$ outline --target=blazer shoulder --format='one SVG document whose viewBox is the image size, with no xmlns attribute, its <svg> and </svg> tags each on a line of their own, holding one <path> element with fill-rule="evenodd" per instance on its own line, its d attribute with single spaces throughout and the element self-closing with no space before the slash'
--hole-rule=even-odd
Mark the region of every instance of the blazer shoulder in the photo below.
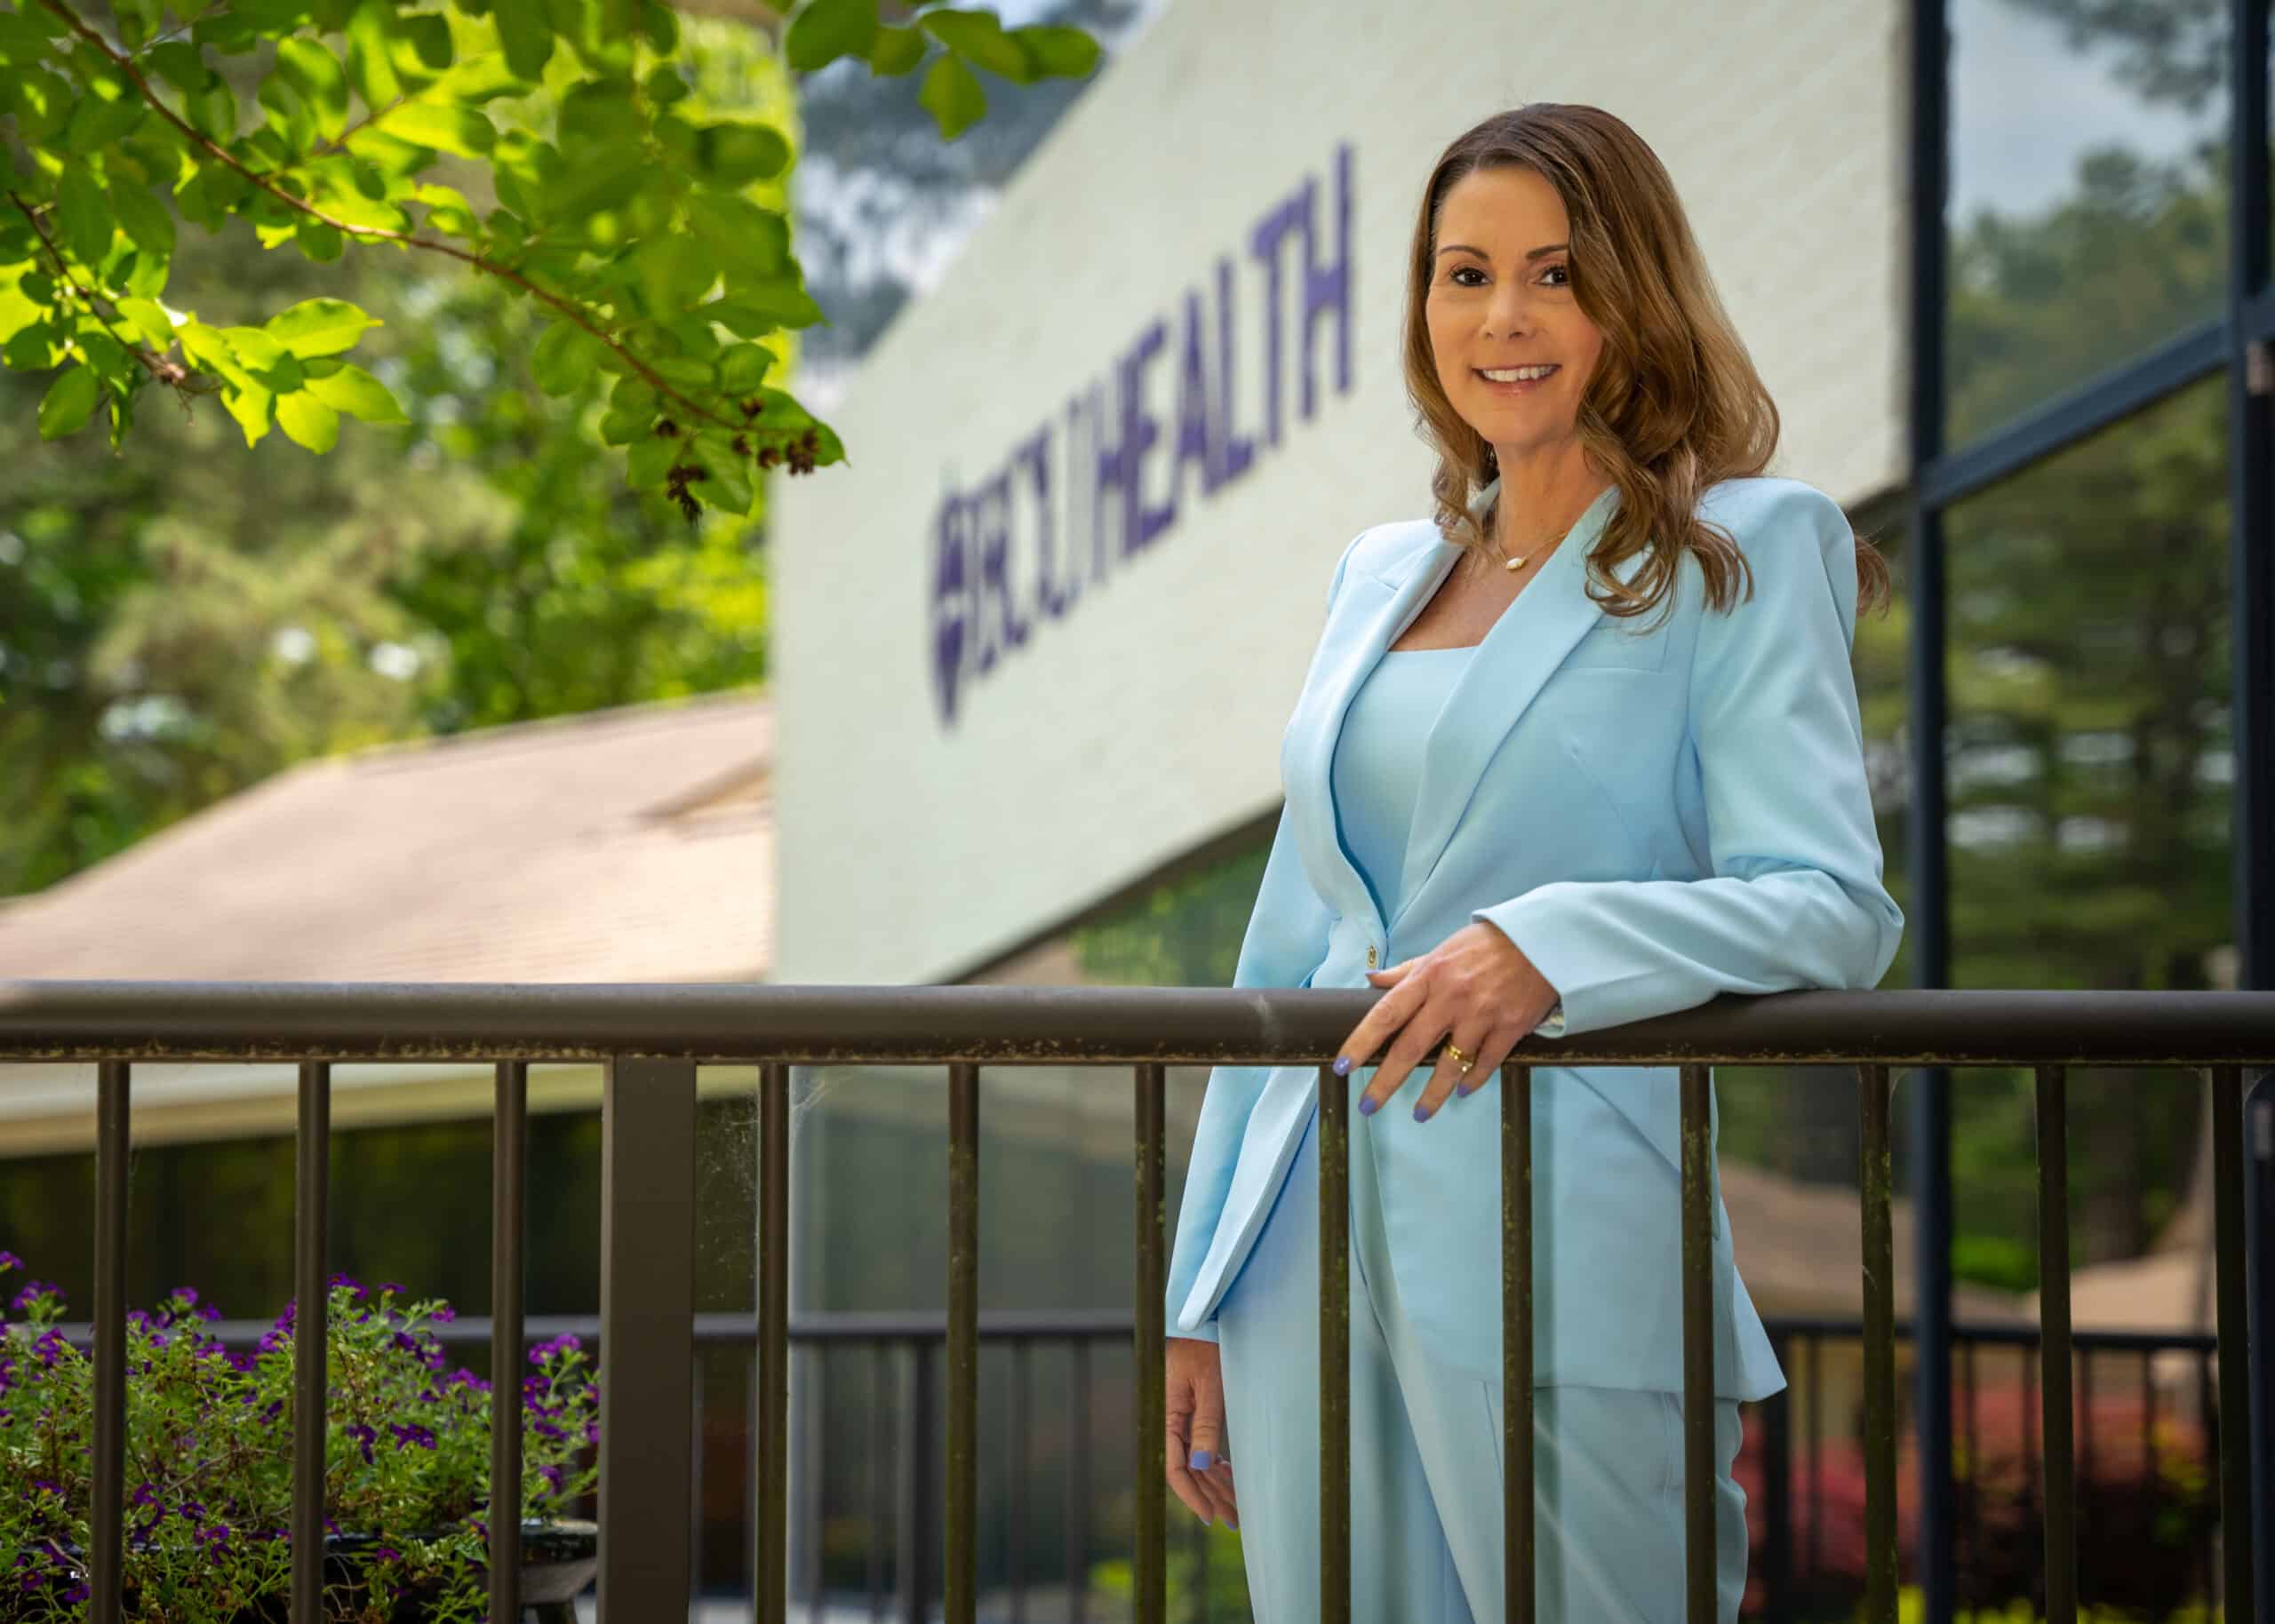
<svg viewBox="0 0 2275 1624">
<path fill-rule="evenodd" d="M 1758 477 L 1721 481 L 1701 494 L 1697 512 L 1729 532 L 1745 559 L 1754 584 L 1749 602 L 1766 597 L 1784 599 L 1820 587 L 1832 596 L 1845 630 L 1852 633 L 1858 583 L 1855 532 L 1841 506 L 1829 494 L 1802 482 L 1784 478 Z"/>
<path fill-rule="evenodd" d="M 1344 574 L 1361 573 L 1385 580 L 1394 579 L 1417 555 L 1441 544 L 1444 539 L 1434 521 L 1428 519 L 1393 521 L 1363 530 L 1348 547 L 1339 571 Z"/>
</svg>

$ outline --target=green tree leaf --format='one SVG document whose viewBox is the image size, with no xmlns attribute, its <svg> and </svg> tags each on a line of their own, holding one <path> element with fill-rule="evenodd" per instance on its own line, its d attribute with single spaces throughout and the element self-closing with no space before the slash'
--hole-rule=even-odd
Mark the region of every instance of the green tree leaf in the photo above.
<svg viewBox="0 0 2275 1624">
<path fill-rule="evenodd" d="M 141 298 L 125 298 L 118 301 L 118 310 L 153 347 L 162 352 L 171 348 L 175 337 L 172 324 L 160 306 L 151 299 Z"/>
<path fill-rule="evenodd" d="M 348 45 L 347 66 L 347 77 L 369 112 L 378 112 L 403 94 L 403 87 L 392 60 L 392 33 L 393 8 L 383 0 L 363 0 L 352 12 L 347 31 Z"/>
<path fill-rule="evenodd" d="M 879 28 L 866 57 L 874 73 L 885 76 L 899 76 L 915 69 L 926 55 L 930 47 L 924 35 L 915 28 L 883 26 Z"/>
<path fill-rule="evenodd" d="M 143 187 L 131 181 L 122 180 L 110 188 L 108 197 L 119 224 L 144 253 L 163 260 L 171 260 L 175 250 L 176 227 L 172 214 L 165 205 Z"/>
<path fill-rule="evenodd" d="M 843 56 L 866 54 L 878 31 L 877 0 L 810 0 L 793 19 L 784 39 L 785 60 L 794 72 L 812 72 Z"/>
<path fill-rule="evenodd" d="M 718 364 L 718 387 L 727 394 L 738 395 L 759 386 L 770 370 L 775 359 L 771 352 L 758 345 L 745 343 L 735 346 L 724 353 Z"/>
<path fill-rule="evenodd" d="M 695 159 L 705 180 L 713 186 L 738 189 L 754 181 L 776 177 L 787 166 L 791 155 L 789 145 L 780 132 L 764 124 L 721 122 L 704 126 L 698 133 Z"/>
<path fill-rule="evenodd" d="M 265 325 L 267 334 L 293 355 L 305 357 L 335 354 L 353 347 L 366 330 L 379 322 L 354 303 L 334 299 L 313 299 L 298 303 L 271 317 Z"/>
<path fill-rule="evenodd" d="M 555 33 L 541 0 L 493 0 L 491 12 L 509 67 L 517 76 L 537 82 L 553 54 Z"/>
<path fill-rule="evenodd" d="M 311 361 L 304 387 L 306 394 L 337 411 L 371 424 L 402 424 L 409 421 L 395 396 L 371 373 L 351 363 Z"/>
<path fill-rule="evenodd" d="M 986 115 L 986 94 L 972 70 L 952 51 L 943 55 L 925 76 L 919 92 L 919 104 L 931 113 L 944 139 L 954 139 Z"/>
<path fill-rule="evenodd" d="M 338 441 L 339 420 L 339 412 L 304 390 L 281 394 L 275 400 L 275 419 L 288 437 L 309 450 L 320 454 L 331 451 Z"/>
<path fill-rule="evenodd" d="M 57 202 L 61 217 L 64 242 L 74 257 L 89 268 L 97 266 L 109 252 L 116 222 L 107 190 L 90 164 L 79 161 L 67 165 L 58 181 Z"/>
<path fill-rule="evenodd" d="M 707 434 L 696 436 L 692 448 L 694 463 L 704 470 L 706 478 L 693 487 L 705 504 L 739 515 L 748 515 L 754 497 L 749 459 Z"/>
<path fill-rule="evenodd" d="M 287 38 L 277 45 L 277 70 L 292 85 L 310 111 L 317 134 L 325 141 L 336 141 L 345 130 L 348 107 L 348 87 L 346 75 L 339 60 L 323 44 L 310 39 Z"/>
<path fill-rule="evenodd" d="M 1010 37 L 1020 44 L 1042 74 L 1054 76 L 1083 77 L 1094 71 L 1101 52 L 1097 40 L 1080 28 L 1036 23 L 1010 29 Z"/>
<path fill-rule="evenodd" d="M 1040 68 L 1018 39 L 1005 32 L 997 15 L 987 12 L 935 9 L 920 13 L 918 25 L 970 63 L 1017 84 L 1029 84 L 1040 76 Z"/>
<path fill-rule="evenodd" d="M 477 158 L 490 152 L 496 144 L 496 129 L 482 113 L 470 107 L 426 100 L 408 101 L 390 113 L 385 123 L 387 134 L 459 157 Z M 361 132 L 347 142 L 351 150 L 355 150 Z"/>
<path fill-rule="evenodd" d="M 43 440 L 52 440 L 75 433 L 85 425 L 93 411 L 99 391 L 99 378 L 90 367 L 76 366 L 59 376 L 46 391 L 38 411 L 38 430 Z"/>
<path fill-rule="evenodd" d="M 565 395 L 587 382 L 594 376 L 604 346 L 593 335 L 573 322 L 563 320 L 550 325 L 539 341 L 531 355 L 531 370 L 540 389 L 551 395 Z"/>
<path fill-rule="evenodd" d="M 100 152 L 125 138 L 142 120 L 148 109 L 147 103 L 132 85 L 114 75 L 106 74 L 93 77 L 82 92 L 71 111 L 65 144 L 72 152 L 88 154 Z"/>
</svg>

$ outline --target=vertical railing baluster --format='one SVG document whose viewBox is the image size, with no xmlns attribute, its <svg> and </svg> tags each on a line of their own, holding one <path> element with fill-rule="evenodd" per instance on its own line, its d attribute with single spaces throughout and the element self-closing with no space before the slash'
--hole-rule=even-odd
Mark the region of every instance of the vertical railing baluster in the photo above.
<svg viewBox="0 0 2275 1624">
<path fill-rule="evenodd" d="M 2222 1604 L 2225 1619 L 2239 1621 L 2255 1618 L 2250 1456 L 2249 1350 L 2247 1345 L 2247 1258 L 2242 1202 L 2242 1069 L 2239 1064 L 2211 1067 L 2215 1200 L 2217 1336 L 2222 1544 L 2224 1564 Z"/>
<path fill-rule="evenodd" d="M 760 1426 L 759 1340 L 754 1338 L 748 1359 L 739 1364 L 744 1387 L 745 1413 L 752 1443 L 742 1453 L 741 1523 L 738 1547 L 744 1584 L 753 1600 L 753 1620 L 762 1617 L 758 1547 L 760 1456 L 762 1452 L 756 1436 Z"/>
<path fill-rule="evenodd" d="M 1866 1485 L 1866 1624 L 1894 1624 L 1896 1615 L 1896 1395 L 1889 1074 L 1886 1064 L 1870 1063 L 1857 1066 L 1860 1091 L 1860 1188 L 1861 1195 Z"/>
<path fill-rule="evenodd" d="M 1026 1624 L 1026 1563 L 1027 1481 L 1031 1448 L 1029 1438 L 1029 1413 L 1031 1402 L 1031 1345 L 1023 1338 L 1013 1340 L 1010 1353 L 1006 1452 L 1008 1459 L 1006 1556 L 1010 1590 L 1010 1624 Z"/>
<path fill-rule="evenodd" d="M 291 1529 L 292 1564 L 291 1624 L 321 1624 L 325 1506 L 323 1472 L 327 1427 L 326 1413 L 327 1287 L 325 1243 L 328 1224 L 329 1064 L 304 1061 L 299 1068 L 295 1203 L 294 1410 Z"/>
<path fill-rule="evenodd" d="M 1822 1571 L 1821 1536 L 1824 1497 L 1822 1452 L 1823 1430 L 1823 1399 L 1821 1378 L 1823 1337 L 1813 1330 L 1807 1334 L 1804 1382 L 1804 1446 L 1809 1487 L 1809 1517 L 1805 1531 L 1805 1570 L 1813 1588 Z"/>
<path fill-rule="evenodd" d="M 977 1314 L 978 1250 L 978 1067 L 957 1062 L 950 1066 L 949 1099 L 950 1134 L 949 1164 L 948 1305 L 946 1363 L 947 1413 L 945 1493 L 945 1618 L 947 1624 L 972 1624 L 976 1615 L 975 1566 L 977 1478 Z"/>
<path fill-rule="evenodd" d="M 870 1398 L 865 1429 L 867 1447 L 868 1532 L 866 1553 L 866 1579 L 871 1624 L 882 1624 L 886 1611 L 884 1580 L 884 1536 L 891 1517 L 888 1491 L 889 1437 L 886 1418 L 890 1413 L 891 1368 L 889 1345 L 881 1340 L 869 1344 Z"/>
<path fill-rule="evenodd" d="M 692 1062 L 617 1057 L 607 1062 L 603 1099 L 598 1596 L 600 1624 L 621 1624 L 685 1613 L 692 1596 L 688 1539 L 693 1331 L 698 1068 Z"/>
<path fill-rule="evenodd" d="M 1536 1485 L 1534 1461 L 1534 1322 L 1531 1065 L 1513 1060 L 1504 1062 L 1501 1077 L 1502 1283 L 1504 1381 L 1505 1614 L 1508 1624 L 1532 1624 L 1536 1605 Z"/>
<path fill-rule="evenodd" d="M 1765 1614 L 1768 1619 L 1784 1620 L 1792 1616 L 1792 1390 L 1790 1385 L 1763 1402 L 1764 1511 L 1768 1526 L 1764 1556 Z M 1773 1356 L 1782 1371 L 1792 1356 L 1791 1339 L 1782 1335 L 1772 1339 Z"/>
<path fill-rule="evenodd" d="M 1090 1469 L 1091 1414 L 1090 1353 L 1090 1341 L 1079 1335 L 1070 1343 L 1071 1365 L 1068 1400 L 1069 1455 L 1065 1552 L 1068 1589 L 1068 1617 L 1072 1624 L 1086 1624 L 1088 1604 L 1088 1518 L 1092 1477 Z"/>
<path fill-rule="evenodd" d="M 757 1106 L 759 1142 L 757 1414 L 754 1426 L 758 1453 L 754 1619 L 757 1624 L 785 1624 L 788 1596 L 787 1548 L 789 1345 L 788 1341 L 787 1273 L 791 1242 L 788 1216 L 788 1113 L 789 1069 L 786 1063 L 770 1063 L 761 1066 Z"/>
<path fill-rule="evenodd" d="M 826 1506 L 828 1454 L 826 1449 L 802 1445 L 794 1452 L 797 1460 L 811 1462 L 803 1495 L 803 1564 L 807 1577 L 807 1620 L 820 1620 L 824 1612 L 824 1556 L 822 1529 Z M 827 1407 L 828 1342 L 817 1341 L 808 1345 L 806 1362 L 808 1378 L 801 1413 L 804 1437 L 818 1440 L 823 1437 L 826 1425 Z M 797 1355 L 792 1348 L 793 1368 Z M 786 1456 L 792 1453 L 786 1444 Z"/>
<path fill-rule="evenodd" d="M 1345 1080 L 1327 1065 L 1319 1069 L 1318 1144 L 1319 1191 L 1320 1559 L 1321 1624 L 1347 1624 L 1351 1617 L 1348 1217 L 1348 1101 Z"/>
<path fill-rule="evenodd" d="M 523 1377 L 524 1254 L 526 1226 L 527 1062 L 509 1061 L 496 1064 L 492 1156 L 491 1361 L 491 1427 L 488 1534 L 490 1617 L 515 1620 L 521 1616 L 520 1598 L 523 1423 L 520 1393 Z"/>
<path fill-rule="evenodd" d="M 691 1622 L 697 1614 L 696 1596 L 703 1584 L 702 1550 L 706 1517 L 702 1493 L 706 1375 L 703 1349 L 698 1345 L 691 1354 L 690 1372 L 690 1458 L 688 1532 L 690 1591 L 687 1617 Z"/>
<path fill-rule="evenodd" d="M 1954 1546 L 1963 1545 L 1968 1564 L 1972 1564 L 1981 1546 L 1983 1517 L 1982 1483 L 1977 1391 L 1977 1339 L 1970 1336 L 1954 1341 L 1960 1357 L 1962 1393 L 1962 1424 L 1967 1468 L 1966 1521 L 1963 1530 L 1954 1529 Z M 1959 1587 L 1961 1562 L 1955 1554 L 1954 1564 L 1955 1593 Z"/>
<path fill-rule="evenodd" d="M 2073 1355 L 2070 1307 L 2066 1085 L 2063 1067 L 2041 1064 L 2036 1068 L 2042 1434 L 2046 1479 L 2043 1552 L 2048 1624 L 2075 1624 L 2077 1603 L 2076 1488 L 2072 1397 Z"/>
<path fill-rule="evenodd" d="M 1709 1066 L 1693 1063 L 1680 1066 L 1680 1196 L 1684 1414 L 1684 1477 L 1687 1614 L 1688 1624 L 1718 1624 L 1716 1513 L 1713 1290 L 1714 1185 Z"/>
<path fill-rule="evenodd" d="M 130 1067 L 125 1062 L 104 1061 L 98 1063 L 93 1353 L 95 1402 L 89 1564 L 92 1620 L 115 1624 L 122 1610 L 126 1407 L 125 1305 L 130 1129 Z"/>
<path fill-rule="evenodd" d="M 1160 1063 L 1141 1063 L 1134 1068 L 1136 1271 L 1134 1317 L 1135 1370 L 1135 1572 L 1134 1614 L 1137 1624 L 1166 1624 L 1165 1477 L 1165 1216 L 1163 1200 L 1165 1148 L 1165 1069 Z"/>
</svg>

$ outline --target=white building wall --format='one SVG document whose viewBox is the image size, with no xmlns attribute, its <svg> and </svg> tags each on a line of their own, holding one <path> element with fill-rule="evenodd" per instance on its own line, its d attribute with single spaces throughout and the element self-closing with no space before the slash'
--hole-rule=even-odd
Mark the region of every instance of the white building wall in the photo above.
<svg viewBox="0 0 2275 1624">
<path fill-rule="evenodd" d="M 1279 800 L 1278 743 L 1321 623 L 1328 576 L 1344 545 L 1368 525 L 1428 513 L 1428 468 L 1397 367 L 1404 251 L 1424 177 L 1446 142 L 1481 115 L 1528 100 L 1594 102 L 1633 123 L 1674 174 L 1725 299 L 1784 411 L 1782 472 L 1855 502 L 1901 478 L 1904 23 L 1897 0 L 1771 0 L 1731 9 L 1635 0 L 1483 12 L 1462 0 L 1371 5 L 1182 0 L 1107 71 L 1028 163 L 941 284 L 885 334 L 832 418 L 850 465 L 774 484 L 778 982 L 908 983 L 956 978 Z M 1164 330 L 1139 394 L 1161 427 L 1140 474 L 1144 505 L 1165 506 L 1178 472 L 1176 520 L 1134 554 L 1068 510 L 1070 465 L 1083 460 L 1078 397 L 1096 390 L 1113 417 L 1117 365 L 1156 318 Z M 1335 263 L 1340 149 L 1347 149 L 1351 223 L 1350 386 L 1337 388 L 1337 318 L 1330 306 L 1313 325 L 1314 411 L 1301 414 L 1303 235 L 1279 243 L 1281 442 L 1265 442 L 1267 276 L 1251 233 L 1309 182 L 1321 267 Z M 966 555 L 994 525 L 986 488 L 1006 474 L 1008 600 L 1026 639 L 974 669 L 1002 612 L 991 593 L 971 609 L 950 722 L 936 678 L 936 585 L 945 498 Z M 1257 439 L 1252 466 L 1213 491 L 1176 453 L 1185 296 L 1200 297 L 1208 374 L 1216 386 L 1218 261 L 1229 266 L 1233 386 L 1211 423 Z M 1060 591 L 1080 594 L 1056 616 L 1041 606 L 1041 506 L 1022 445 L 1047 431 L 1056 552 Z"/>
</svg>

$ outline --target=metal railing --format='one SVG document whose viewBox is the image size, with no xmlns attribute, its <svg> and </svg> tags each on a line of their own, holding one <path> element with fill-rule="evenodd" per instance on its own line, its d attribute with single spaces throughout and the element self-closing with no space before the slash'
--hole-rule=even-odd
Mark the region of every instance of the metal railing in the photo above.
<svg viewBox="0 0 2275 1624">
<path fill-rule="evenodd" d="M 0 1060 L 98 1063 L 94 1491 L 90 1559 L 94 1618 L 118 1615 L 123 1517 L 126 1175 L 131 1068 L 136 1061 L 296 1061 L 300 1064 L 296 1241 L 296 1414 L 324 1413 L 324 1234 L 331 1063 L 358 1061 L 496 1063 L 492 1301 L 507 1326 L 520 1321 L 528 1064 L 603 1061 L 599 1609 L 614 1624 L 683 1609 L 693 1575 L 682 1493 L 692 1467 L 696 1071 L 703 1063 L 760 1065 L 756 1609 L 761 1624 L 784 1624 L 786 1604 L 788 1100 L 791 1063 L 946 1064 L 950 1095 L 944 1587 L 950 1624 L 973 1619 L 978 1395 L 978 1136 L 982 1065 L 1129 1065 L 1136 1105 L 1135 1617 L 1153 1624 L 1164 1618 L 1164 1068 L 1169 1064 L 1316 1064 L 1319 1073 L 1322 1624 L 1349 1620 L 1347 1089 L 1326 1063 L 1380 994 L 1369 991 L 381 985 L 0 982 Z M 1501 1069 L 1507 1618 L 1529 1621 L 1534 1604 L 1530 1090 L 1532 1064 L 1680 1067 L 1687 1609 L 1690 1624 L 1716 1620 L 1711 1282 L 1712 1219 L 1709 1071 L 1711 1064 L 1853 1064 L 1860 1087 L 1869 1619 L 1896 1619 L 1896 1415 L 1889 1118 L 1892 1066 L 2034 1066 L 2038 1077 L 2046 1598 L 2049 1620 L 2075 1620 L 2077 1563 L 2064 1116 L 2069 1065 L 2205 1068 L 2214 1087 L 2220 1508 L 2228 1531 L 2252 1527 L 2242 1071 L 2275 1063 L 2275 994 L 1901 991 L 1724 996 L 1693 1010 L 1552 1043 L 1528 1039 Z M 315 1624 L 322 1550 L 322 1429 L 303 1427 L 294 1437 L 292 1620 Z M 513 1518 L 490 1521 L 491 1617 L 515 1617 L 519 1530 Z M 2253 1614 L 2250 1540 L 2223 1542 L 2227 1617 Z M 520 1483 L 519 1416 L 507 1405 L 493 1435 L 491 1493 Z M 509 1330 L 492 1343 L 493 1381 L 514 1391 L 523 1338 Z"/>
</svg>

